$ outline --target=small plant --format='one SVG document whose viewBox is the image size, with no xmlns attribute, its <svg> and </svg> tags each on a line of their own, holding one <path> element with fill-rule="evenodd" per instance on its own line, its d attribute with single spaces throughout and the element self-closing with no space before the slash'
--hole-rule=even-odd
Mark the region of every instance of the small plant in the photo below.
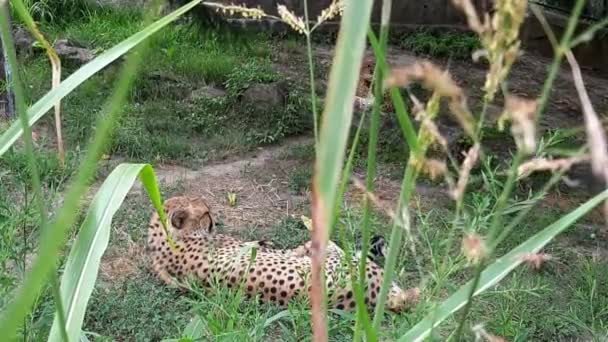
<svg viewBox="0 0 608 342">
<path fill-rule="evenodd" d="M 231 207 L 235 207 L 237 203 L 237 197 L 236 193 L 232 192 L 230 192 L 227 194 L 228 200 L 228 202 Z"/>
</svg>

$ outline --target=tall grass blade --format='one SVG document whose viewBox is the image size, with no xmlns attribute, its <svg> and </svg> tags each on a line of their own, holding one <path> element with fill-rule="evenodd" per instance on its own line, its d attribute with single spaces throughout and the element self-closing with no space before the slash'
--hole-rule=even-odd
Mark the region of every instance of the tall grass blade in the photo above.
<svg viewBox="0 0 608 342">
<path fill-rule="evenodd" d="M 92 76 L 125 54 L 143 41 L 199 4 L 203 0 L 194 0 L 171 13 L 146 27 L 146 28 L 126 39 L 83 66 L 67 78 L 55 89 L 47 93 L 27 110 L 28 121 L 30 126 L 35 123 L 63 98 L 73 91 L 73 90 Z M 15 121 L 0 137 L 0 156 L 4 154 L 23 133 L 23 129 L 19 123 Z"/>
<path fill-rule="evenodd" d="M 323 113 L 318 152 L 315 165 L 315 172 L 313 182 L 313 212 L 312 257 L 311 292 L 313 335 L 315 341 L 327 341 L 326 311 L 324 307 L 323 266 L 325 249 L 331 228 L 334 206 L 339 190 L 340 174 L 342 170 L 349 130 L 351 125 L 355 93 L 363 56 L 367 25 L 361 25 L 369 22 L 371 14 L 372 0 L 364 0 L 346 2 L 339 34 L 332 69 L 330 74 L 325 108 Z"/>
<path fill-rule="evenodd" d="M 608 199 L 608 190 L 605 190 L 583 204 L 573 211 L 547 227 L 524 242 L 497 260 L 486 268 L 481 274 L 479 284 L 474 293 L 475 297 L 496 284 L 523 262 L 522 255 L 529 253 L 534 253 L 540 250 L 554 238 L 603 201 Z M 467 303 L 472 281 L 470 281 L 465 284 L 455 293 L 444 301 L 437 310 L 428 315 L 399 339 L 400 342 L 421 341 L 428 337 L 432 329 L 437 326 L 447 318 L 461 308 Z"/>
<path fill-rule="evenodd" d="M 107 247 L 110 235 L 112 218 L 123 202 L 127 194 L 135 181 L 139 177 L 156 209 L 160 212 L 163 208 L 157 181 L 152 167 L 147 164 L 121 164 L 108 176 L 94 197 L 87 214 L 69 254 L 61 280 L 61 296 L 65 313 L 65 327 L 70 341 L 77 341 L 81 333 L 81 328 L 88 302 L 96 281 L 101 258 Z M 61 341 L 59 320 L 56 316 L 47 341 Z"/>
<path fill-rule="evenodd" d="M 63 205 L 56 214 L 53 224 L 42 230 L 39 241 L 43 241 L 34 260 L 21 285 L 16 291 L 13 299 L 5 308 L 0 317 L 0 331 L 8 338 L 12 338 L 25 317 L 31 308 L 48 278 L 52 274 L 67 232 L 76 222 L 77 215 L 81 204 L 81 200 L 94 176 L 98 160 L 105 148 L 116 122 L 120 119 L 121 110 L 126 102 L 128 93 L 137 73 L 139 65 L 145 54 L 148 44 L 144 43 L 138 46 L 136 53 L 130 55 L 113 92 L 97 122 L 95 133 L 75 179 L 70 185 L 64 197 Z M 153 6 L 145 18 L 146 25 L 156 17 L 159 7 L 158 1 L 155 1 Z"/>
</svg>

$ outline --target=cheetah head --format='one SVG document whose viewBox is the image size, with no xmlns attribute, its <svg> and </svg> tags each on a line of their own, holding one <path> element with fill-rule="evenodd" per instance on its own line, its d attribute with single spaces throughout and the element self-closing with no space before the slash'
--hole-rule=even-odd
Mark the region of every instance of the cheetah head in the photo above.
<svg viewBox="0 0 608 342">
<path fill-rule="evenodd" d="M 194 197 L 181 196 L 168 199 L 165 203 L 165 207 L 167 211 L 167 216 L 169 220 L 169 231 L 172 236 L 181 237 L 199 233 L 212 233 L 214 226 L 214 220 L 212 216 L 210 208 L 206 201 L 200 197 Z"/>
</svg>

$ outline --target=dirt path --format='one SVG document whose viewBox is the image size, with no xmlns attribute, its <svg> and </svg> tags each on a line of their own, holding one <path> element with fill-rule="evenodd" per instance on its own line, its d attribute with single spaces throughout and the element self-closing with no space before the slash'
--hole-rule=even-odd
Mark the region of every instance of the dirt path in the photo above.
<svg viewBox="0 0 608 342">
<path fill-rule="evenodd" d="M 228 227 L 271 226 L 290 216 L 298 218 L 302 215 L 309 215 L 310 197 L 310 180 L 314 160 L 307 157 L 303 158 L 301 150 L 312 148 L 312 137 L 296 137 L 287 140 L 282 144 L 258 149 L 249 155 L 239 158 L 209 164 L 196 169 L 192 169 L 176 165 L 156 165 L 155 171 L 162 188 L 168 190 L 167 196 L 184 194 L 205 197 L 212 207 L 218 220 Z M 400 189 L 400 181 L 380 167 L 376 181 L 375 196 L 385 208 L 394 208 Z M 420 184 L 417 189 L 418 198 L 412 201 L 414 205 L 422 203 L 445 204 L 448 199 L 441 186 L 431 186 Z M 345 201 L 351 206 L 357 206 L 361 203 L 362 193 L 352 184 L 345 196 Z M 131 190 L 130 195 L 143 195 L 143 186 L 137 181 Z M 362 181 L 365 176 L 363 170 L 355 170 L 353 177 Z M 236 195 L 236 205 L 230 205 L 228 197 L 230 193 Z M 98 184 L 90 190 L 91 195 L 95 193 L 101 184 Z"/>
</svg>

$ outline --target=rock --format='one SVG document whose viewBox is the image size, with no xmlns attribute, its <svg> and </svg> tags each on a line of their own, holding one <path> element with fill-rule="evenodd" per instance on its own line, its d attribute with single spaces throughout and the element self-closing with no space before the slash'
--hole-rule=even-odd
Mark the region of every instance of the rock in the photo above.
<svg viewBox="0 0 608 342">
<path fill-rule="evenodd" d="M 61 39 L 56 41 L 53 47 L 58 55 L 63 60 L 67 60 L 75 62 L 79 64 L 84 64 L 90 61 L 95 57 L 94 53 L 90 50 L 85 48 L 76 46 L 72 43 L 66 39 Z"/>
<path fill-rule="evenodd" d="M 274 110 L 280 107 L 284 107 L 286 103 L 286 99 L 288 92 L 286 84 L 279 82 L 273 82 L 275 83 L 263 84 L 253 84 L 242 93 L 241 98 L 241 104 L 250 108 L 256 111 L 265 111 Z"/>
<path fill-rule="evenodd" d="M 206 87 L 199 88 L 192 91 L 189 96 L 189 100 L 194 101 L 198 101 L 207 99 L 211 99 L 222 98 L 226 96 L 226 91 L 222 89 L 211 86 L 204 86 Z"/>
</svg>

